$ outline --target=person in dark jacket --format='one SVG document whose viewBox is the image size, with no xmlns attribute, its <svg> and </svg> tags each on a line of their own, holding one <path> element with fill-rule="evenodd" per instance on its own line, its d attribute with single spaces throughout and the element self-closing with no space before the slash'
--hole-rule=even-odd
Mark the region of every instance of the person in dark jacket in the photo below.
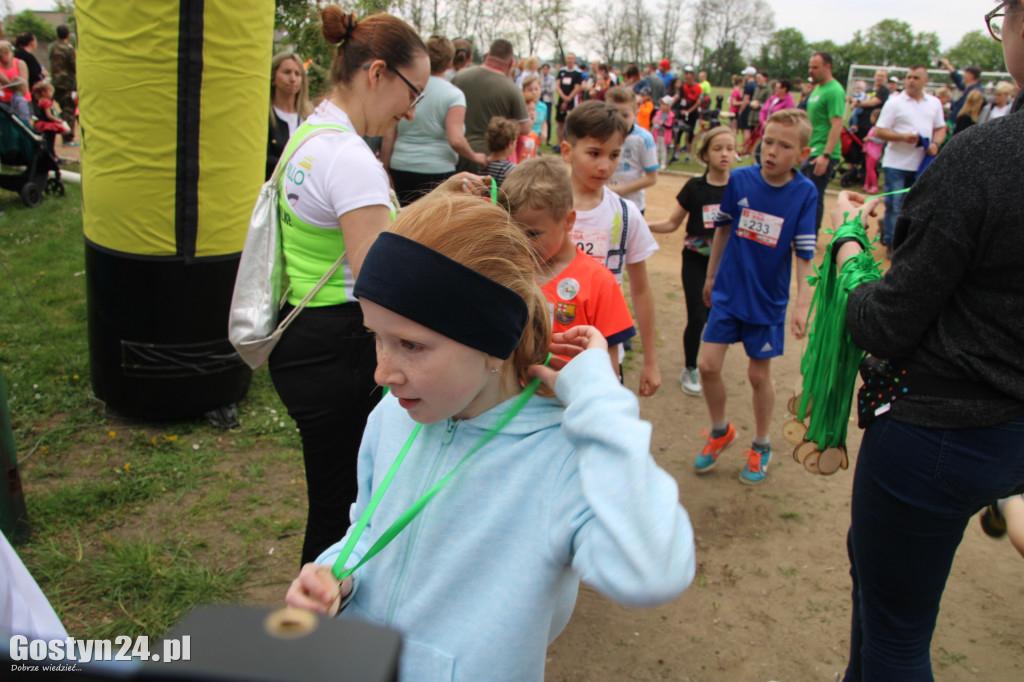
<svg viewBox="0 0 1024 682">
<path fill-rule="evenodd" d="M 37 47 L 37 40 L 34 34 L 30 32 L 23 32 L 16 35 L 14 57 L 26 63 L 28 70 L 28 86 L 30 90 L 47 75 L 46 71 L 41 65 L 34 54 Z"/>
<path fill-rule="evenodd" d="M 293 52 L 283 52 L 273 56 L 271 68 L 271 97 L 269 117 L 269 129 L 266 171 L 266 179 L 269 179 L 292 134 L 312 112 L 312 107 L 308 97 L 308 82 L 301 58 Z"/>
<path fill-rule="evenodd" d="M 1007 198 L 1017 196 L 1024 181 L 1024 117 L 1019 101 L 1012 114 L 954 136 L 909 192 L 895 226 L 893 266 L 881 280 L 863 284 L 851 292 L 847 312 L 847 326 L 857 346 L 898 366 L 906 393 L 880 408 L 864 433 L 854 477 L 848 545 L 853 583 L 853 615 L 850 659 L 844 680 L 932 680 L 930 644 L 953 559 L 970 518 L 986 505 L 1024 490 L 1024 277 L 1024 204 Z M 1006 0 L 985 18 L 998 23 L 992 35 L 1002 39 L 1007 68 L 1018 84 L 1024 84 L 1024 0 Z M 843 192 L 832 218 L 837 227 L 846 212 L 856 213 L 864 197 Z M 842 263 L 862 247 L 854 241 L 841 245 L 837 262 Z M 979 13 L 992 7 L 978 2 Z"/>
</svg>

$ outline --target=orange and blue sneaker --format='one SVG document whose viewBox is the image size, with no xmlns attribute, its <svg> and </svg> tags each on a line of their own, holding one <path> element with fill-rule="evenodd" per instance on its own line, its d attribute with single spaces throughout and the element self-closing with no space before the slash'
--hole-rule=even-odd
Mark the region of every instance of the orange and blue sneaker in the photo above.
<svg viewBox="0 0 1024 682">
<path fill-rule="evenodd" d="M 726 433 L 717 437 L 712 437 L 710 433 L 706 430 L 702 430 L 702 435 L 708 440 L 700 453 L 694 462 L 694 468 L 696 473 L 700 474 L 711 470 L 715 465 L 719 456 L 726 446 L 730 444 L 735 438 L 736 432 L 732 423 L 729 423 Z"/>
<path fill-rule="evenodd" d="M 767 468 L 771 458 L 771 447 L 768 446 L 763 449 L 757 446 L 752 447 L 743 454 L 748 458 L 747 464 L 741 472 L 739 476 L 741 482 L 749 484 L 759 484 L 765 480 L 767 473 Z"/>
</svg>

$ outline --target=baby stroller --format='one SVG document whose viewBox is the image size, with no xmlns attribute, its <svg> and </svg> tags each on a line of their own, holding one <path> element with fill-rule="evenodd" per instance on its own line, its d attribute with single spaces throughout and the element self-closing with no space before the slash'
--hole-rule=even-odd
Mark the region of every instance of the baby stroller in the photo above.
<svg viewBox="0 0 1024 682">
<path fill-rule="evenodd" d="M 701 111 L 700 117 L 703 123 L 702 127 L 706 130 L 721 125 L 720 118 L 721 109 L 708 109 Z"/>
<path fill-rule="evenodd" d="M 51 153 L 44 138 L 14 114 L 13 110 L 5 102 L 0 102 L 0 163 L 4 166 L 24 166 L 24 171 L 19 174 L 0 174 L 0 188 L 19 193 L 26 206 L 32 208 L 40 204 L 44 193 L 64 196 L 65 190 L 57 160 Z M 48 177 L 52 171 L 55 177 Z"/>
<path fill-rule="evenodd" d="M 842 164 L 837 172 L 840 178 L 841 187 L 845 188 L 863 185 L 866 175 L 866 167 L 867 157 L 864 152 L 862 140 L 848 128 L 844 128 L 840 134 L 840 140 L 842 160 Z"/>
</svg>

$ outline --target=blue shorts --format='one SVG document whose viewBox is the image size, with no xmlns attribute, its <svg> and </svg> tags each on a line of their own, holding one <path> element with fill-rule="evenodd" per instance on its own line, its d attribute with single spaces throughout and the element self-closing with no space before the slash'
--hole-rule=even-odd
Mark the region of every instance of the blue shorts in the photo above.
<svg viewBox="0 0 1024 682">
<path fill-rule="evenodd" d="M 768 359 L 782 355 L 784 351 L 785 321 L 772 325 L 756 325 L 745 322 L 732 316 L 720 306 L 713 306 L 709 312 L 702 340 L 708 343 L 731 344 L 742 341 L 747 355 L 753 359 Z"/>
</svg>

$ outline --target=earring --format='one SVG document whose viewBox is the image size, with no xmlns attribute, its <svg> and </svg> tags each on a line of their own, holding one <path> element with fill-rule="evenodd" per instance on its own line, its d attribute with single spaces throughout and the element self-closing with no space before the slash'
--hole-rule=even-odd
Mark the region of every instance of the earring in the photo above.
<svg viewBox="0 0 1024 682">
<path fill-rule="evenodd" d="M 490 371 L 491 375 L 495 375 L 495 377 L 498 373 L 498 370 L 496 369 L 491 369 Z"/>
</svg>

